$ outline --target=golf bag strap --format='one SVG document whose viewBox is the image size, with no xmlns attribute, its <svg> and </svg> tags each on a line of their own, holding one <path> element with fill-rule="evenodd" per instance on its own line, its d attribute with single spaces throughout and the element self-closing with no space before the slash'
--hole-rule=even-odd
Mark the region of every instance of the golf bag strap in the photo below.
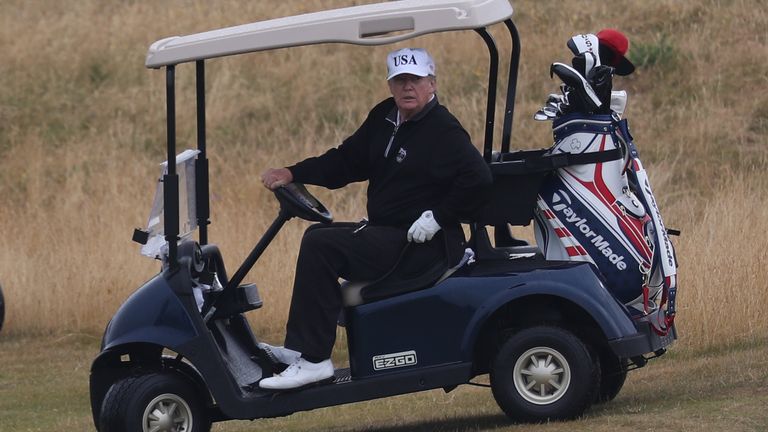
<svg viewBox="0 0 768 432">
<path fill-rule="evenodd" d="M 583 153 L 576 154 L 570 153 L 560 153 L 551 155 L 552 167 L 554 169 L 575 165 L 579 165 L 592 164 L 611 161 L 621 159 L 624 157 L 623 149 L 619 148 L 597 152 Z"/>
<path fill-rule="evenodd" d="M 627 149 L 631 168 L 628 172 L 640 186 L 641 198 L 646 208 L 658 210 L 651 215 L 657 230 L 657 234 L 653 239 L 655 246 L 656 264 L 661 266 L 663 278 L 663 290 L 660 307 L 666 306 L 663 317 L 663 322 L 658 323 L 660 326 L 652 325 L 652 329 L 661 336 L 666 336 L 674 324 L 676 311 L 677 272 L 676 274 L 677 260 L 674 250 L 668 238 L 669 234 L 664 225 L 655 202 L 646 173 L 639 158 L 639 153 L 630 134 L 627 119 L 623 119 L 616 124 L 620 140 Z M 662 255 L 671 254 L 672 263 L 662 264 Z"/>
</svg>

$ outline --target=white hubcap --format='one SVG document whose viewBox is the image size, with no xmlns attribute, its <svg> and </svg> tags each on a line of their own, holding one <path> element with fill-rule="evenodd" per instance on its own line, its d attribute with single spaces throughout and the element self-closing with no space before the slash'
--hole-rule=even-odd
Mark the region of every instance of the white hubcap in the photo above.
<svg viewBox="0 0 768 432">
<path fill-rule="evenodd" d="M 155 398 L 148 404 L 143 416 L 143 432 L 190 432 L 192 429 L 192 413 L 186 401 L 177 395 L 168 393 L 160 395 Z"/>
<path fill-rule="evenodd" d="M 569 365 L 563 355 L 554 349 L 547 347 L 535 347 L 522 354 L 515 363 L 514 370 L 514 384 L 519 394 L 528 402 L 539 405 L 551 404 L 560 399 L 566 392 L 570 384 L 571 376 Z"/>
</svg>

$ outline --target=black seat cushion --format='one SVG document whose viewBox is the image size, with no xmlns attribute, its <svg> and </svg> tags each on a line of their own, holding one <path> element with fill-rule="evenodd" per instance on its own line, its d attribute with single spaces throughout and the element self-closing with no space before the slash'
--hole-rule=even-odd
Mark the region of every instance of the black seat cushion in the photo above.
<svg viewBox="0 0 768 432">
<path fill-rule="evenodd" d="M 425 288 L 435 283 L 449 268 L 449 260 L 447 256 L 445 235 L 440 231 L 432 240 L 421 244 L 413 243 L 408 243 L 393 269 L 377 280 L 362 288 L 361 295 L 365 303 Z"/>
</svg>

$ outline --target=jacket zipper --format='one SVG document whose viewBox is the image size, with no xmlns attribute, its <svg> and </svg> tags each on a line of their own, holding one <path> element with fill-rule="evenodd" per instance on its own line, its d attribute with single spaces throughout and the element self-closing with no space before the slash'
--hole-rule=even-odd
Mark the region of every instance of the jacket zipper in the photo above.
<svg viewBox="0 0 768 432">
<path fill-rule="evenodd" d="M 395 125 L 394 129 L 391 136 L 387 146 L 385 150 L 384 157 L 387 158 L 396 134 L 398 130 L 400 125 Z"/>
</svg>

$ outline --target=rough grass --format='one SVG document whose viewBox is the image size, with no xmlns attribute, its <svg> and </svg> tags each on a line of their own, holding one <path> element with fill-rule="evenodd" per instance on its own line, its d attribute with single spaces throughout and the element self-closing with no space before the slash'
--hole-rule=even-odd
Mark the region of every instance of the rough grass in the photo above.
<svg viewBox="0 0 768 432">
<path fill-rule="evenodd" d="M 156 272 L 159 265 L 138 255 L 138 247 L 129 240 L 133 228 L 144 225 L 160 161 L 164 159 L 164 74 L 142 67 L 147 46 L 155 39 L 352 3 L 340 0 L 273 2 L 220 1 L 164 4 L 91 0 L 61 3 L 9 0 L 0 3 L 0 188 L 0 272 L 8 309 L 4 334 L 15 336 L 74 333 L 98 334 L 119 305 L 136 287 Z M 634 43 L 629 52 L 640 68 L 633 77 L 617 78 L 615 87 L 629 90 L 628 117 L 668 225 L 684 233 L 675 240 L 680 261 L 679 326 L 681 338 L 676 349 L 695 352 L 725 344 L 746 343 L 768 335 L 765 236 L 768 226 L 768 189 L 763 175 L 768 166 L 765 64 L 767 12 L 759 0 L 687 2 L 663 1 L 608 3 L 586 0 L 563 3 L 520 1 L 514 4 L 523 45 L 513 144 L 515 148 L 546 148 L 552 139 L 547 125 L 532 121 L 531 115 L 558 83 L 547 76 L 550 62 L 569 60 L 565 42 L 570 35 L 610 26 L 624 29 Z M 267 167 L 285 165 L 336 144 L 359 124 L 368 108 L 386 95 L 382 57 L 391 47 L 364 48 L 351 46 L 325 45 L 257 54 L 208 63 L 208 114 L 213 203 L 211 238 L 221 246 L 230 267 L 243 259 L 275 215 L 278 206 L 258 183 L 258 174 Z M 427 36 L 410 43 L 428 47 L 437 59 L 441 99 L 460 117 L 480 147 L 483 123 L 486 56 L 481 40 L 470 32 Z M 267 305 L 255 326 L 260 334 L 279 341 L 287 309 L 296 250 L 305 222 L 290 222 L 248 278 L 258 282 Z M 194 147 L 193 67 L 182 66 L 177 77 L 179 148 Z M 357 184 L 341 192 L 316 191 L 341 221 L 364 216 L 364 188 Z M 503 32 L 492 30 L 504 53 L 510 47 Z"/>
<path fill-rule="evenodd" d="M 622 391 L 613 402 L 592 407 L 580 420 L 536 425 L 512 425 L 497 406 L 488 388 L 461 386 L 449 393 L 437 390 L 299 413 L 283 418 L 248 421 L 233 421 L 214 424 L 213 431 L 240 432 L 262 430 L 287 431 L 330 431 L 427 432 L 438 431 L 469 432 L 494 430 L 505 431 L 569 432 L 574 431 L 607 432 L 632 432 L 658 429 L 662 423 L 667 430 L 706 432 L 759 432 L 768 429 L 768 415 L 764 408 L 768 400 L 768 371 L 765 367 L 768 345 L 764 342 L 684 356 L 671 353 L 630 374 Z M 4 335 L 0 343 L 0 430 L 36 432 L 51 431 L 93 431 L 88 394 L 88 372 L 91 360 L 98 350 L 98 338 L 81 334 L 66 334 L 55 336 L 21 337 Z"/>
</svg>

